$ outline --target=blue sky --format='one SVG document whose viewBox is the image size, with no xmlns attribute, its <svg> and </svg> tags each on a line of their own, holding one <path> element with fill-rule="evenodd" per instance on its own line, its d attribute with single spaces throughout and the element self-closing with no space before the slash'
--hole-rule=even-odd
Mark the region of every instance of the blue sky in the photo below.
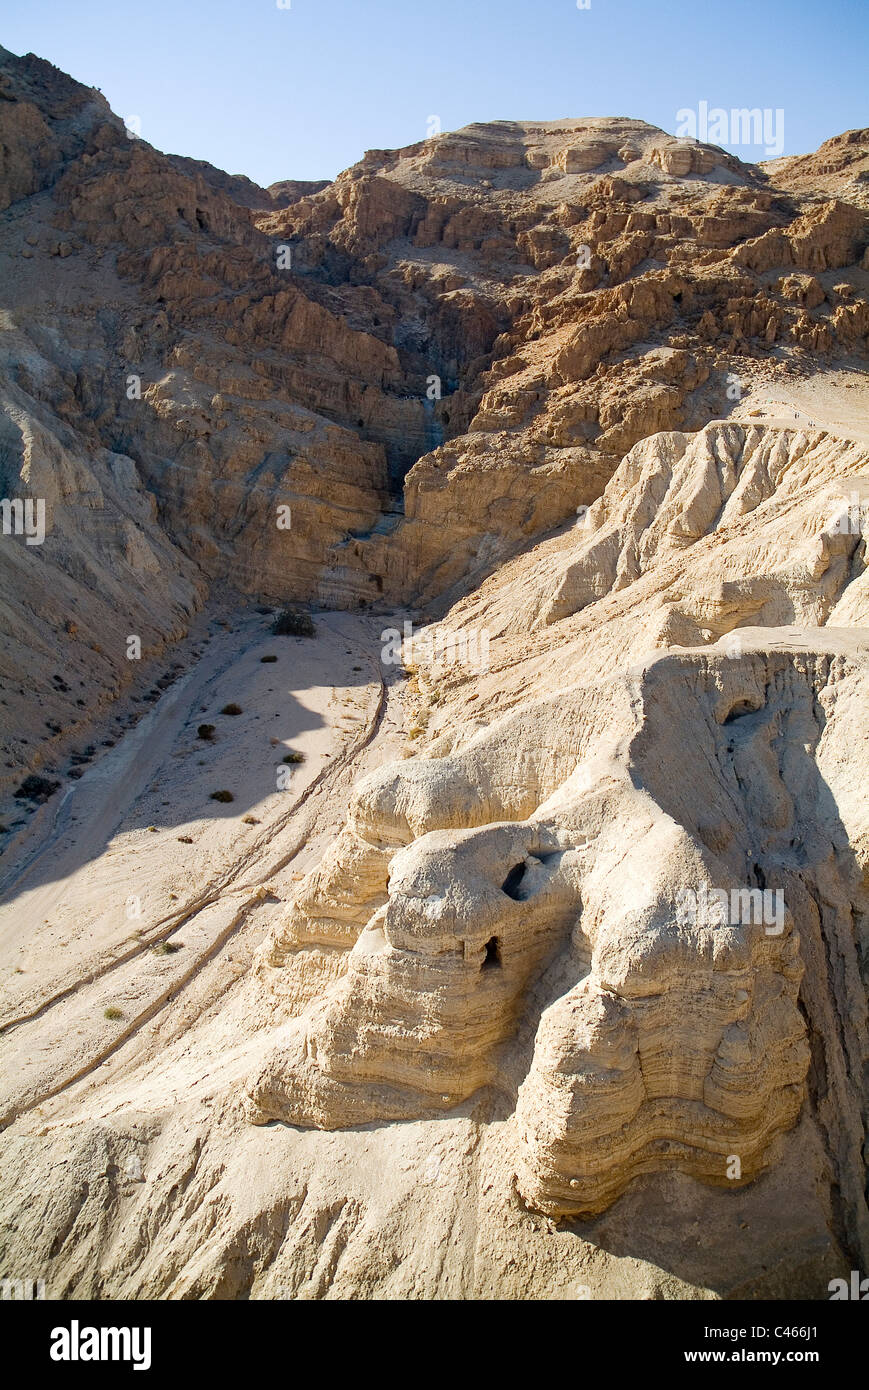
<svg viewBox="0 0 869 1390">
<path fill-rule="evenodd" d="M 637 117 L 675 133 L 677 110 L 709 106 L 784 109 L 784 154 L 803 153 L 845 129 L 869 124 L 866 96 L 869 49 L 869 0 L 596 0 L 584 11 L 572 0 L 290 0 L 290 8 L 279 9 L 280 0 L 153 0 L 125 5 L 116 0 L 5 0 L 0 42 L 15 53 L 33 51 L 103 92 L 119 115 L 140 117 L 142 136 L 159 149 L 198 157 L 267 185 L 281 178 L 332 178 L 369 148 L 396 147 L 425 138 L 430 115 L 439 117 L 443 131 L 490 119 L 548 119 L 601 115 Z M 764 158 L 762 150 L 742 146 L 734 151 L 745 159 Z"/>
</svg>

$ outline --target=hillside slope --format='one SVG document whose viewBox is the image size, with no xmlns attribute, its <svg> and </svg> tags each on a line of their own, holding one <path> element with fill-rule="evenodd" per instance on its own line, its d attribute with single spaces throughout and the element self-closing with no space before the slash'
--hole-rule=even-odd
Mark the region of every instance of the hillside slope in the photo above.
<svg viewBox="0 0 869 1390">
<path fill-rule="evenodd" d="M 777 187 L 773 175 L 712 147 L 678 141 L 641 121 L 613 119 L 475 126 L 398 151 L 374 151 L 324 189 L 285 184 L 269 193 L 203 164 L 161 154 L 127 132 L 100 95 L 31 55 L 21 58 L 0 52 L 0 122 L 5 152 L 0 178 L 0 269 L 4 282 L 2 485 L 5 497 L 43 497 L 49 522 L 45 543 L 16 553 L 0 602 L 6 615 L 0 668 L 9 720 L 0 749 L 1 824 L 8 822 L 9 798 L 28 772 L 55 771 L 87 729 L 88 715 L 130 685 L 127 636 L 139 635 L 144 658 L 156 663 L 216 582 L 274 603 L 296 598 L 344 608 L 432 600 L 457 590 L 598 496 L 623 454 L 637 441 L 661 429 L 695 429 L 724 414 L 759 381 L 791 379 L 823 365 L 865 363 L 869 319 L 866 212 L 843 198 Z M 866 149 L 861 132 L 850 132 L 849 159 Z M 39 639 L 26 657 L 24 636 L 35 620 Z M 26 659 L 31 679 L 26 693 L 14 679 Z M 154 664 L 139 693 L 164 672 Z M 35 593 L 35 619 L 20 596 Z"/>
<path fill-rule="evenodd" d="M 0 54 L 1 485 L 7 496 L 46 500 L 46 539 L 0 536 L 0 809 L 7 834 L 0 911 L 0 1268 L 41 1272 L 52 1298 L 816 1298 L 869 1259 L 865 1156 L 869 1043 L 869 815 L 863 788 L 869 703 L 868 222 L 859 187 L 866 131 L 835 138 L 814 155 L 757 167 L 626 118 L 476 125 L 399 151 L 374 151 L 328 186 L 255 185 L 131 139 L 100 97 L 38 59 Z M 315 609 L 315 638 L 272 633 L 273 605 L 302 602 Z M 13 794 L 35 772 L 51 778 L 28 815 Z"/>
</svg>

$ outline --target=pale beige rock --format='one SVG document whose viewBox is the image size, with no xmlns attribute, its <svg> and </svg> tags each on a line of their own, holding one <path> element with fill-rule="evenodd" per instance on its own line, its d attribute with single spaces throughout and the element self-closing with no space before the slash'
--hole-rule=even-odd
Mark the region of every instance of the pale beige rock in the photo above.
<svg viewBox="0 0 869 1390">
<path fill-rule="evenodd" d="M 675 1168 L 722 1187 L 756 1178 L 807 1102 L 808 1036 L 797 1002 L 807 950 L 864 909 L 865 809 L 853 806 L 854 708 L 866 706 L 869 645 L 865 631 L 824 625 L 862 582 L 861 537 L 838 529 L 837 497 L 869 466 L 869 455 L 829 435 L 712 425 L 696 437 L 658 435 L 628 455 L 587 520 L 557 541 L 551 559 L 574 564 L 557 609 L 545 610 L 543 596 L 555 587 L 546 546 L 506 567 L 450 616 L 452 624 L 492 623 L 499 634 L 492 671 L 481 683 L 509 708 L 482 731 L 457 727 L 482 687 L 461 677 L 430 722 L 431 755 L 378 771 L 359 786 L 327 872 L 350 891 L 361 845 L 389 858 L 388 903 L 376 907 L 346 958 L 346 974 L 290 1031 L 248 1081 L 251 1118 L 333 1128 L 448 1109 L 486 1087 L 518 1089 L 514 1121 L 519 1188 L 530 1205 L 550 1214 L 594 1212 L 610 1204 L 637 1175 Z M 847 1049 L 865 1047 L 865 1003 L 852 939 L 841 989 L 818 1008 L 828 1030 L 831 1010 L 849 1013 Z M 738 894 L 738 918 L 722 926 L 681 921 L 679 890 L 706 884 Z M 856 1158 L 844 1138 L 839 1153 L 851 1199 L 849 1227 L 865 1240 Z M 780 917 L 760 918 L 761 889 L 782 894 Z M 298 935 L 296 909 L 276 937 L 282 953 Z M 440 684 L 433 672 L 417 672 L 429 692 Z M 538 1017 L 521 1000 L 547 1001 Z M 845 812 L 839 781 L 853 800 Z"/>
<path fill-rule="evenodd" d="M 50 1298 L 577 1298 L 827 1298 L 828 1280 L 869 1258 L 864 1145 L 869 824 L 865 791 L 869 595 L 861 508 L 869 492 L 864 366 L 869 323 L 862 132 L 764 170 L 626 118 L 490 123 L 368 155 L 329 185 L 254 185 L 131 139 L 100 97 L 41 61 L 0 53 L 0 270 L 11 267 L 1 343 L 4 486 L 45 494 L 51 529 L 42 549 L 5 537 L 2 793 L 94 732 L 94 704 L 133 690 L 168 642 L 189 666 L 145 722 L 42 808 L 13 844 L 12 907 L 2 911 L 0 1258 L 5 1269 L 47 1270 Z M 414 650 L 405 674 L 383 666 L 381 630 L 409 621 L 489 651 L 482 670 Z M 272 650 L 261 602 L 319 601 L 318 638 Z M 726 925 L 685 917 L 684 892 L 735 894 Z M 289 740 L 305 749 L 289 796 L 275 787 Z M 209 743 L 193 735 L 231 699 L 244 707 Z M 128 670 L 126 636 L 144 633 L 143 675 Z M 225 626 L 201 656 L 204 602 Z M 783 895 L 772 921 L 757 918 L 763 892 Z M 209 793 L 224 783 L 236 796 L 217 816 Z M 140 931 L 125 913 L 131 891 L 143 897 Z"/>
</svg>

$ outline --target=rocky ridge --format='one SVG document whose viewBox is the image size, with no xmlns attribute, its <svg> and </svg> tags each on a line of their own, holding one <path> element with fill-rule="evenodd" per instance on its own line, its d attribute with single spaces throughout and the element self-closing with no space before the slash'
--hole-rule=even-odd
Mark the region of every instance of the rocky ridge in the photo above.
<svg viewBox="0 0 869 1390">
<path fill-rule="evenodd" d="M 597 497 L 627 449 L 657 430 L 699 427 L 729 410 L 732 383 L 865 356 L 867 332 L 866 214 L 851 201 L 779 188 L 772 174 L 709 146 L 677 140 L 639 121 L 598 119 L 475 126 L 397 151 L 374 151 L 324 189 L 259 189 L 196 161 L 164 156 L 128 133 L 100 96 L 38 59 L 5 54 L 0 65 L 5 150 L 0 200 L 7 208 L 0 252 L 11 290 L 7 308 L 5 489 L 27 492 L 32 444 L 17 420 L 36 417 L 85 474 L 95 456 L 113 459 L 155 499 L 160 529 L 196 575 L 183 595 L 162 598 L 150 621 L 132 605 L 107 644 L 105 613 L 74 588 L 89 541 L 51 528 L 42 553 L 73 609 L 80 639 L 104 649 L 77 674 L 80 648 L 56 634 L 63 665 L 82 682 L 86 703 L 109 701 L 130 679 L 124 639 L 139 632 L 146 655 L 157 658 L 216 579 L 271 601 L 291 597 L 345 607 L 446 597 Z M 33 723 L 11 680 L 24 655 L 14 644 L 5 661 L 10 717 L 28 743 L 5 743 L 4 782 L 61 757 L 80 726 L 76 706 L 57 698 L 54 669 L 33 665 L 34 687 L 63 736 Z M 850 132 L 848 158 L 866 147 L 860 132 Z M 278 527 L 278 507 L 290 508 L 291 527 Z M 152 544 L 133 514 L 124 523 Z M 122 587 L 140 587 L 136 565 Z M 108 568 L 126 563 L 115 547 Z"/>
<path fill-rule="evenodd" d="M 192 962 L 162 995 L 127 937 L 90 941 L 96 921 L 63 929 L 88 940 L 80 994 L 130 970 L 123 1037 L 109 1049 L 80 1012 L 71 1054 L 46 1047 L 72 976 L 6 981 L 3 1043 L 30 1059 L 4 1104 L 3 1252 L 27 1251 L 51 1269 L 54 1297 L 574 1297 L 577 1284 L 605 1297 L 825 1297 L 830 1275 L 865 1267 L 869 1246 L 864 1164 L 869 830 L 863 793 L 869 628 L 863 519 L 869 494 L 869 436 L 845 420 L 839 397 L 860 391 L 869 331 L 869 223 L 860 188 L 866 131 L 836 137 L 815 154 L 759 167 L 628 119 L 490 123 L 366 157 L 326 187 L 254 184 L 132 140 L 100 96 L 37 59 L 1 54 L 0 268 L 15 268 L 3 312 L 1 487 L 47 501 L 44 545 L 3 537 L 3 790 L 56 762 L 130 679 L 125 643 L 136 632 L 153 667 L 222 585 L 252 600 L 383 612 L 411 604 L 417 630 L 395 687 L 380 674 L 345 816 L 344 788 L 303 872 L 293 871 L 309 831 L 281 820 L 232 868 L 161 916 L 159 944 L 183 926 Z M 249 965 L 220 975 L 220 945 L 245 935 L 249 915 L 259 926 Z M 442 659 L 442 635 L 478 652 L 477 666 Z M 823 386 L 814 418 L 793 404 L 809 377 Z M 380 732 L 385 710 L 406 730 L 402 756 Z M 210 912 L 228 915 L 212 945 L 193 945 Z M 725 919 L 696 913 L 710 893 L 729 905 Z"/>
</svg>

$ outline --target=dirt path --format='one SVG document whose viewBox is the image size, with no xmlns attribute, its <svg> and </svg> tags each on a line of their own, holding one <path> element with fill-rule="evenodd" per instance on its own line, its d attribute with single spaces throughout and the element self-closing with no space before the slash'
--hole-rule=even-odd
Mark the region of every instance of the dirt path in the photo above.
<svg viewBox="0 0 869 1390">
<path fill-rule="evenodd" d="M 22 962 L 6 978 L 0 999 L 1 1124 L 6 1124 L 101 1067 L 201 973 L 257 914 L 259 937 L 267 926 L 262 904 L 274 911 L 299 875 L 297 860 L 311 861 L 338 827 L 350 788 L 366 760 L 377 765 L 378 748 L 386 708 L 386 691 L 379 659 L 379 623 L 353 614 L 323 614 L 315 641 L 272 638 L 259 624 L 242 619 L 159 702 L 130 734 L 67 794 L 37 851 L 30 856 L 0 913 L 3 963 Z M 213 750 L 194 737 L 198 720 L 215 719 L 230 686 L 244 713 L 225 719 Z M 217 763 L 239 806 L 229 811 L 207 799 Z M 290 766 L 290 782 L 282 791 L 275 788 L 275 772 Z M 281 756 L 289 743 L 305 762 L 286 765 Z M 141 914 L 131 919 L 123 910 L 133 899 Z"/>
<path fill-rule="evenodd" d="M 759 423 L 799 429 L 823 429 L 838 437 L 869 444 L 869 427 L 866 420 L 866 401 L 867 377 L 865 372 L 841 369 L 820 373 L 811 378 L 790 380 L 757 381 L 750 394 L 736 405 L 730 417 L 742 423 Z"/>
</svg>

